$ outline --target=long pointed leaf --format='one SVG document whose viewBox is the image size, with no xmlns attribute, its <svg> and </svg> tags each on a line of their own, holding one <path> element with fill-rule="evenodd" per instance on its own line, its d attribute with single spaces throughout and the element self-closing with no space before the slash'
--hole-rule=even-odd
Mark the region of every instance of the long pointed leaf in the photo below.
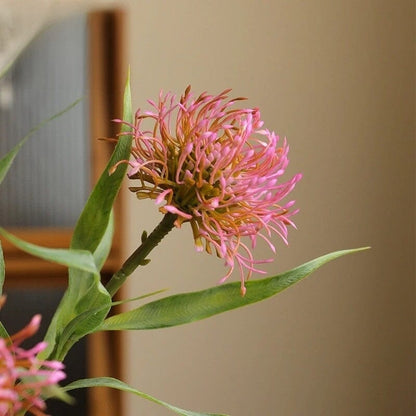
<svg viewBox="0 0 416 416">
<path fill-rule="evenodd" d="M 97 247 L 100 243 L 108 224 L 114 201 L 127 170 L 127 164 L 123 164 L 119 165 L 115 172 L 110 175 L 109 170 L 120 161 L 129 159 L 132 141 L 130 135 L 121 135 L 106 168 L 96 184 L 77 223 L 73 236 L 70 248 L 85 249 L 95 253 Z M 129 77 L 126 84 L 124 98 L 123 119 L 128 122 L 132 122 L 132 112 L 130 86 Z M 122 132 L 128 132 L 130 127 L 122 123 Z"/>
<path fill-rule="evenodd" d="M 66 391 L 82 388 L 99 387 L 107 387 L 120 390 L 126 392 L 132 393 L 138 396 L 157 404 L 161 405 L 170 410 L 182 416 L 227 416 L 223 414 L 213 413 L 205 413 L 189 411 L 179 408 L 140 391 L 117 379 L 108 377 L 99 377 L 97 378 L 83 379 L 74 382 L 62 388 Z"/>
<path fill-rule="evenodd" d="M 47 358 L 62 361 L 71 347 L 80 339 L 84 336 L 94 331 L 102 323 L 111 307 L 111 298 L 107 291 L 102 284 L 98 273 L 93 274 L 80 269 L 69 268 L 69 282 L 68 287 L 52 319 L 44 339 L 48 344 L 47 348 L 40 353 L 40 358 L 43 359 Z M 77 319 L 81 314 L 85 319 Z"/>
<path fill-rule="evenodd" d="M 111 306 L 111 296 L 101 283 L 98 271 L 91 273 L 70 267 L 68 287 L 48 329 L 45 339 L 48 343 L 48 347 L 43 353 L 45 357 L 62 360 L 72 345 L 83 336 L 94 331 L 106 317 Z M 121 164 L 113 174 L 109 176 L 109 171 L 119 160 L 128 160 L 130 155 L 131 141 L 131 135 L 121 135 L 105 170 L 91 193 L 78 221 L 74 231 L 70 249 L 86 250 L 91 252 L 98 269 L 103 265 L 111 245 L 112 231 L 112 209 L 115 198 L 119 190 L 127 169 L 127 164 Z M 127 121 L 132 121 L 132 115 L 129 77 L 125 87 L 123 117 Z M 129 126 L 123 125 L 122 130 L 127 132 Z M 81 315 L 86 319 L 77 319 Z"/>
<path fill-rule="evenodd" d="M 98 270 L 101 270 L 110 252 L 111 248 L 114 231 L 114 217 L 111 211 L 106 231 L 105 232 L 101 240 L 94 253 L 94 260 Z"/>
<path fill-rule="evenodd" d="M 72 267 L 92 273 L 98 273 L 92 255 L 88 251 L 82 250 L 61 249 L 41 247 L 31 243 L 26 242 L 11 234 L 2 228 L 0 226 L 0 234 L 21 250 L 37 257 L 63 265 L 68 267 Z"/>
<path fill-rule="evenodd" d="M 152 302 L 127 312 L 116 315 L 104 321 L 99 330 L 130 330 L 162 328 L 180 325 L 200 320 L 237 308 L 261 301 L 278 293 L 306 277 L 326 263 L 339 257 L 362 250 L 362 249 L 343 250 L 331 253 L 315 259 L 282 274 L 269 278 L 250 281 L 246 283 L 247 293 L 243 298 L 240 294 L 240 282 L 227 284 L 196 292 L 175 295 Z"/>
<path fill-rule="evenodd" d="M 0 321 L 0 338 L 7 339 L 11 338 L 10 337 L 6 329 L 2 323 Z"/>
<path fill-rule="evenodd" d="M 59 331 L 58 344 L 55 349 L 55 354 L 53 358 L 62 361 L 72 346 L 86 335 L 92 333 L 103 321 L 107 315 L 111 307 L 111 297 L 98 279 L 93 281 L 93 283 L 88 291 L 86 291 L 83 297 L 77 301 L 74 308 L 60 315 L 62 324 L 58 326 L 62 329 Z"/>
<path fill-rule="evenodd" d="M 41 354 L 43 358 L 47 357 L 51 352 L 55 350 L 55 359 L 63 360 L 66 354 L 75 342 L 98 327 L 106 317 L 111 306 L 111 297 L 101 283 L 99 273 L 91 253 L 84 250 L 58 249 L 41 247 L 24 241 L 12 235 L 0 227 L 0 234 L 22 250 L 35 256 L 69 267 L 69 277 L 70 285 L 64 297 L 66 301 L 62 301 L 52 322 L 45 338 L 49 346 Z M 80 314 L 84 319 L 77 319 Z"/>
</svg>

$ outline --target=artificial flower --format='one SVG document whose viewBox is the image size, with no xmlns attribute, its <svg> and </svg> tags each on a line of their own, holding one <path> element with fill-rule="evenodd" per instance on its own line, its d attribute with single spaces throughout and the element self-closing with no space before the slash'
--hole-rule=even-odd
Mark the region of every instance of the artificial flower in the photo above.
<svg viewBox="0 0 416 416">
<path fill-rule="evenodd" d="M 148 198 L 154 199 L 157 204 L 162 204 L 160 212 L 178 215 L 175 224 L 179 228 L 183 222 L 189 222 L 192 228 L 196 249 L 214 253 L 225 261 L 228 271 L 221 281 L 226 281 L 237 264 L 241 277 L 241 293 L 246 294 L 245 282 L 253 272 L 262 272 L 256 265 L 272 260 L 255 260 L 252 251 L 256 244 L 257 237 L 264 239 L 274 253 L 276 248 L 270 238 L 275 232 L 287 243 L 288 225 L 294 226 L 291 218 L 298 210 L 291 210 L 295 201 L 281 202 L 292 190 L 301 177 L 299 173 L 286 182 L 279 181 L 288 164 L 288 145 L 286 139 L 280 140 L 274 132 L 264 128 L 258 108 L 234 108 L 233 104 L 245 98 L 228 99 L 229 89 L 215 96 L 203 93 L 194 99 L 189 86 L 178 102 L 173 94 L 160 94 L 158 102 L 148 101 L 154 110 L 141 112 L 140 108 L 136 113 L 132 128 L 134 140 L 129 178 L 138 181 L 137 185 L 130 188 L 139 199 Z M 242 240 L 247 236 L 251 241 L 251 246 Z M 151 126 L 143 126 L 150 121 Z"/>
<path fill-rule="evenodd" d="M 45 416 L 46 405 L 42 395 L 46 388 L 57 385 L 58 382 L 65 378 L 65 374 L 62 370 L 63 364 L 57 361 L 41 361 L 36 358 L 37 354 L 46 348 L 46 342 L 41 342 L 29 349 L 25 349 L 21 347 L 22 342 L 34 335 L 39 328 L 41 317 L 36 314 L 25 328 L 8 338 L 0 338 L 0 416 L 9 416 L 28 413 L 37 416 Z"/>
</svg>

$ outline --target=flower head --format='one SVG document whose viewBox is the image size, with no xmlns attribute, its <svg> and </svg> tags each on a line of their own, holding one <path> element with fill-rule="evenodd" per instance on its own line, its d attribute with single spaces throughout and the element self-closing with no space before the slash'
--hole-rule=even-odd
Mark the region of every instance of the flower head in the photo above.
<svg viewBox="0 0 416 416">
<path fill-rule="evenodd" d="M 287 244 L 287 225 L 294 225 L 290 218 L 297 211 L 291 211 L 294 201 L 281 203 L 301 178 L 300 173 L 286 182 L 279 182 L 288 164 L 288 146 L 285 138 L 279 145 L 279 138 L 275 133 L 263 128 L 259 110 L 255 108 L 236 109 L 233 105 L 244 98 L 228 99 L 229 89 L 215 96 L 204 93 L 194 99 L 189 86 L 177 103 L 173 94 L 160 94 L 158 102 L 148 101 L 154 110 L 144 112 L 137 110 L 133 127 L 134 142 L 129 178 L 137 181 L 137 185 L 130 188 L 140 198 L 152 198 L 158 204 L 165 203 L 159 211 L 178 215 L 175 226 L 180 227 L 183 222 L 190 222 L 197 250 L 215 254 L 224 260 L 229 269 L 221 281 L 228 278 L 236 266 L 240 269 L 242 294 L 246 293 L 244 281 L 254 272 L 261 272 L 255 265 L 271 260 L 255 260 L 251 250 L 256 244 L 257 237 L 264 239 L 275 253 L 275 248 L 269 237 L 276 232 Z M 251 242 L 251 247 L 242 238 L 247 236 Z M 150 128 L 143 125 L 150 121 Z"/>
<path fill-rule="evenodd" d="M 45 388 L 55 385 L 61 380 L 65 378 L 62 363 L 55 361 L 41 361 L 36 358 L 37 354 L 46 348 L 46 343 L 42 342 L 27 350 L 24 349 L 20 346 L 23 341 L 36 333 L 40 324 L 41 315 L 35 315 L 26 327 L 9 338 L 0 338 L 0 416 L 12 416 L 18 414 L 23 414 L 27 411 L 36 416 L 45 416 L 44 411 L 46 407 L 42 394 Z"/>
</svg>

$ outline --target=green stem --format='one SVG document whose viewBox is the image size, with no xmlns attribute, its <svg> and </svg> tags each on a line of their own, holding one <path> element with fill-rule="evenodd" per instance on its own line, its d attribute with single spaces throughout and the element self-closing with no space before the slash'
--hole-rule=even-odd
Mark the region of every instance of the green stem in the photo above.
<svg viewBox="0 0 416 416">
<path fill-rule="evenodd" d="M 139 265 L 144 265 L 148 263 L 146 257 L 172 229 L 174 227 L 174 223 L 177 218 L 177 214 L 166 213 L 162 220 L 151 233 L 124 263 L 120 270 L 115 273 L 107 284 L 106 288 L 112 297 L 116 293 L 127 278 Z"/>
</svg>

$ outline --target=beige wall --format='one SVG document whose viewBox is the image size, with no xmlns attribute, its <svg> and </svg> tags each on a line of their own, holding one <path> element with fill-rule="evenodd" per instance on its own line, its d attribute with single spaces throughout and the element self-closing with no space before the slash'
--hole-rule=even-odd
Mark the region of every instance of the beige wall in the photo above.
<svg viewBox="0 0 416 416">
<path fill-rule="evenodd" d="M 299 1 L 209 0 L 141 1 L 126 1 L 130 8 L 128 34 L 134 105 L 144 107 L 146 98 L 156 97 L 160 88 L 181 92 L 190 82 L 195 91 L 217 92 L 232 86 L 235 95 L 248 95 L 250 104 L 260 106 L 267 127 L 287 136 L 291 146 L 291 172 L 303 171 L 304 178 L 294 193 L 301 211 L 295 219 L 299 230 L 291 232 L 289 248 L 279 243 L 277 261 L 267 269 L 271 275 L 334 249 L 371 245 L 373 250 L 336 261 L 299 285 L 266 302 L 191 325 L 171 329 L 128 334 L 126 346 L 126 371 L 129 383 L 168 402 L 191 409 L 223 412 L 235 416 L 273 415 L 290 416 L 410 416 L 414 414 L 414 98 L 414 1 L 370 0 L 315 0 Z M 224 271 L 221 262 L 205 254 L 195 254 L 189 227 L 174 231 L 151 256 L 153 262 L 130 279 L 129 294 L 133 296 L 168 286 L 171 293 L 213 286 Z M 128 233 L 130 250 L 134 248 L 144 227 L 151 228 L 161 218 L 152 203 L 139 203 L 129 194 Z M 171 412 L 127 395 L 128 415 L 167 415 Z"/>
</svg>

